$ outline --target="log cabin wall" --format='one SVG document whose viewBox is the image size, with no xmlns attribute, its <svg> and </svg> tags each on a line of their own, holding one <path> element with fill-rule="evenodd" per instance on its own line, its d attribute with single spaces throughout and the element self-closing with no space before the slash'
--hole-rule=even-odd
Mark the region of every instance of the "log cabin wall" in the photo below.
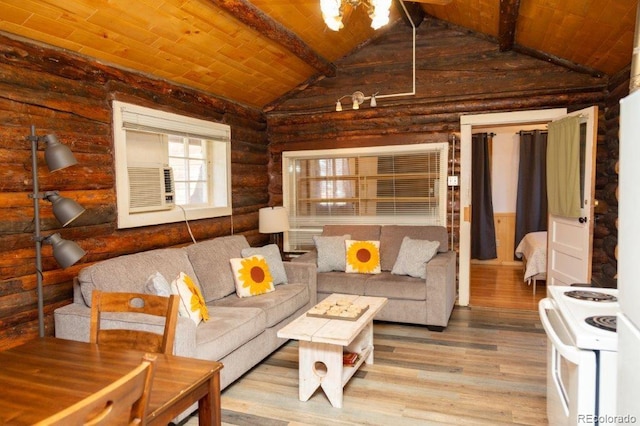
<svg viewBox="0 0 640 426">
<path fill-rule="evenodd" d="M 352 110 L 349 99 L 344 103 L 342 112 L 335 112 L 336 99 L 360 89 L 366 95 L 377 92 L 381 94 L 404 93 L 412 90 L 412 37 L 410 27 L 398 26 L 337 63 L 337 76 L 319 81 L 267 111 L 267 118 L 271 157 L 270 166 L 271 196 L 279 203 L 282 197 L 280 156 L 283 151 L 437 142 L 450 141 L 449 173 L 459 175 L 459 136 L 461 115 L 565 107 L 571 111 L 594 105 L 599 107 L 598 153 L 608 153 L 607 164 L 598 161 L 597 174 L 600 178 L 610 159 L 617 158 L 617 148 L 605 146 L 607 139 L 605 112 L 610 107 L 608 79 L 588 70 L 558 64 L 511 51 L 500 52 L 496 42 L 435 19 L 427 19 L 417 28 L 416 47 L 416 95 L 377 99 L 377 108 L 371 108 L 366 101 L 359 110 Z M 455 249 L 459 238 L 459 192 L 448 192 L 449 230 L 454 233 Z M 599 250 L 594 258 L 605 264 L 612 264 L 608 250 Z M 601 238 L 613 232 L 602 230 L 593 244 L 599 248 L 607 245 Z M 594 273 L 613 272 L 599 264 L 593 268 Z M 600 193 L 608 186 L 600 181 Z M 612 111 L 612 120 L 617 121 L 617 111 Z M 454 152 L 452 140 L 456 140 Z"/>
<path fill-rule="evenodd" d="M 609 93 L 604 120 L 605 135 L 603 143 L 599 143 L 596 160 L 597 162 L 596 199 L 600 201 L 595 210 L 595 216 L 593 258 L 593 273 L 609 278 L 615 278 L 617 274 L 617 233 L 618 201 L 617 196 L 618 184 L 619 136 L 620 100 L 629 94 L 630 66 L 611 77 L 609 83 Z"/>
<path fill-rule="evenodd" d="M 75 200 L 88 210 L 74 222 L 62 230 L 53 216 L 50 203 L 42 202 L 41 217 L 43 236 L 59 231 L 63 238 L 75 240 L 88 254 L 74 266 L 61 270 L 53 259 L 50 246 L 43 246 L 43 280 L 47 335 L 53 335 L 53 310 L 72 301 L 72 279 L 80 269 L 93 262 L 117 256 L 151 249 L 189 244 L 191 240 L 185 223 L 179 223 L 120 230 L 116 226 L 115 168 L 113 154 L 111 101 L 115 99 L 230 125 L 232 138 L 232 187 L 233 217 L 188 222 L 197 241 L 234 233 L 244 233 L 252 244 L 260 244 L 265 239 L 258 232 L 258 208 L 268 205 L 267 143 L 265 118 L 262 112 L 168 83 L 100 64 L 82 57 L 0 34 L 0 160 L 2 171 L 0 188 L 0 351 L 38 336 L 37 306 L 34 243 L 32 239 L 33 225 L 32 183 L 30 142 L 25 139 L 33 123 L 39 136 L 54 132 L 63 143 L 70 147 L 78 161 L 78 165 L 49 174 L 40 146 L 39 169 L 40 191 L 59 190 L 61 194 Z"/>
</svg>

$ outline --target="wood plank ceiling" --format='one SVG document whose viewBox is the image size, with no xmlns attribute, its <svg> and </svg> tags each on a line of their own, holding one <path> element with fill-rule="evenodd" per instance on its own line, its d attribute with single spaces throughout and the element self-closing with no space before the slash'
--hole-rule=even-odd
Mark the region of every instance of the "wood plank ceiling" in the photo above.
<svg viewBox="0 0 640 426">
<path fill-rule="evenodd" d="M 334 62 L 373 38 L 384 34 L 385 30 L 372 31 L 364 6 L 346 10 L 345 27 L 339 33 L 328 30 L 322 20 L 318 0 L 64 0 L 0 0 L 0 31 L 77 52 L 101 61 L 194 88 L 252 107 L 260 109 L 320 78 L 330 77 L 335 74 Z M 519 51 L 559 62 L 591 73 L 612 75 L 628 66 L 631 60 L 637 0 L 453 0 L 447 5 L 421 3 L 419 12 L 465 28 L 496 41 L 496 48 Z M 397 0 L 392 8 L 392 23 L 403 26 Z"/>
</svg>

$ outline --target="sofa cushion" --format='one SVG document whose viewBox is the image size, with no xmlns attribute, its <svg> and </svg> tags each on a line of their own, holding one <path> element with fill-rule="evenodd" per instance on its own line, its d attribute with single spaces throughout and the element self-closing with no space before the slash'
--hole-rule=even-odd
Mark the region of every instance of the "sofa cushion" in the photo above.
<svg viewBox="0 0 640 426">
<path fill-rule="evenodd" d="M 391 271 L 394 265 L 401 247 L 402 241 L 405 236 L 419 240 L 439 241 L 440 245 L 437 252 L 448 252 L 448 233 L 446 228 L 442 226 L 421 226 L 399 225 L 384 225 L 381 230 L 380 243 L 381 269 L 384 271 Z"/>
<path fill-rule="evenodd" d="M 123 292 L 144 293 L 146 283 L 150 275 L 158 272 L 169 279 L 175 278 L 181 271 L 193 277 L 197 285 L 196 275 L 184 249 L 169 248 L 154 250 L 116 257 L 99 262 L 82 269 L 79 273 L 78 279 L 85 304 L 91 306 L 92 290 L 96 289 L 107 292 Z"/>
<path fill-rule="evenodd" d="M 307 285 L 303 284 L 283 284 L 275 287 L 274 291 L 254 297 L 248 298 L 240 298 L 234 295 L 231 295 L 213 302 L 214 310 L 221 306 L 239 309 L 240 310 L 248 307 L 261 309 L 265 314 L 266 327 L 272 327 L 290 316 L 298 310 L 306 305 L 311 300 Z"/>
<path fill-rule="evenodd" d="M 426 263 L 432 259 L 436 255 L 440 242 L 436 241 L 422 240 L 415 240 L 405 236 L 402 242 L 400 250 L 395 263 L 390 273 L 398 275 L 408 275 L 413 277 L 426 279 Z"/>
<path fill-rule="evenodd" d="M 272 276 L 274 285 L 282 284 L 288 282 L 286 273 L 279 248 L 276 244 L 270 244 L 262 247 L 250 247 L 241 250 L 242 257 L 249 257 L 255 255 L 261 255 L 265 258 Z"/>
<path fill-rule="evenodd" d="M 179 295 L 180 299 L 179 308 L 179 315 L 181 316 L 190 318 L 197 325 L 202 321 L 207 321 L 209 318 L 208 311 L 200 290 L 195 284 L 192 278 L 188 275 L 182 272 L 171 282 L 171 289 L 173 293 Z"/>
<path fill-rule="evenodd" d="M 416 278 L 408 276 L 404 276 L 393 275 L 388 272 L 382 272 L 381 274 L 369 277 L 364 287 L 364 295 L 376 297 L 386 297 L 390 299 L 421 300 L 426 300 L 426 284 L 424 279 Z"/>
<path fill-rule="evenodd" d="M 347 240 L 345 241 L 346 259 L 346 267 L 345 272 L 350 273 L 356 273 L 375 274 L 380 273 L 380 258 L 379 251 L 380 241 L 369 241 Z"/>
<path fill-rule="evenodd" d="M 197 278 L 199 282 L 206 302 L 216 300 L 235 292 L 235 285 L 229 259 L 242 257 L 241 250 L 250 247 L 245 237 L 241 235 L 236 235 L 232 236 L 220 237 L 214 239 L 201 242 L 186 247 L 186 251 L 188 258 L 191 262 Z"/>
<path fill-rule="evenodd" d="M 364 295 L 366 282 L 371 276 L 366 274 L 346 274 L 343 272 L 326 272 L 317 274 L 317 293 L 338 293 Z"/>
<path fill-rule="evenodd" d="M 211 318 L 208 322 L 199 324 L 196 333 L 196 358 L 219 360 L 262 333 L 265 328 L 265 322 L 266 316 L 262 310 L 253 308 L 240 309 L 209 305 L 208 308 L 211 313 Z"/>
<path fill-rule="evenodd" d="M 261 255 L 252 255 L 254 256 L 242 258 L 231 258 L 230 262 L 234 277 L 236 291 L 236 295 L 242 298 L 255 296 L 274 291 L 273 279 L 265 258 Z"/>
<path fill-rule="evenodd" d="M 317 253 L 317 268 L 318 272 L 340 271 L 344 272 L 346 267 L 345 254 L 345 241 L 351 239 L 350 235 L 346 234 L 341 236 L 313 236 L 313 239 L 316 246 Z"/>
</svg>

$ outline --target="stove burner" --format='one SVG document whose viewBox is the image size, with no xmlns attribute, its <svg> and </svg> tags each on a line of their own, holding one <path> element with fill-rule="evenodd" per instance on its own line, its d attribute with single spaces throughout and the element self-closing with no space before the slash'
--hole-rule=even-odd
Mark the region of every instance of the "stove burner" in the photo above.
<svg viewBox="0 0 640 426">
<path fill-rule="evenodd" d="M 585 322 L 590 325 L 604 330 L 611 331 L 616 331 L 617 321 L 616 316 L 610 315 L 603 315 L 601 316 L 594 316 L 585 318 Z"/>
<path fill-rule="evenodd" d="M 569 291 L 564 293 L 566 296 L 582 300 L 600 302 L 615 302 L 618 300 L 615 296 L 601 292 L 584 290 L 575 290 L 573 291 Z"/>
</svg>

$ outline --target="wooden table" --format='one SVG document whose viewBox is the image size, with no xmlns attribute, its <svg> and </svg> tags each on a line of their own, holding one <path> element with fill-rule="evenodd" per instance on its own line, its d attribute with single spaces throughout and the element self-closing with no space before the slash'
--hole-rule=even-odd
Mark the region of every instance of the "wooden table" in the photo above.
<svg viewBox="0 0 640 426">
<path fill-rule="evenodd" d="M 343 400 L 343 388 L 362 363 L 373 364 L 373 318 L 387 302 L 387 298 L 337 294 L 332 294 L 324 301 L 348 300 L 358 305 L 369 305 L 368 309 L 357 321 L 311 317 L 304 314 L 278 331 L 277 336 L 281 338 L 295 339 L 299 341 L 299 399 L 306 402 L 313 394 L 317 388 L 321 387 L 332 405 L 337 408 L 341 408 Z M 359 353 L 359 360 L 352 366 L 343 366 L 343 355 L 344 351 Z"/>
<path fill-rule="evenodd" d="M 14 348 L 0 352 L 0 424 L 24 425 L 32 424 L 49 416 L 99 390 L 128 372 L 141 363 L 143 351 L 111 349 L 88 343 L 46 337 L 33 340 Z M 199 402 L 199 425 L 221 425 L 221 417 L 219 372 L 223 367 L 221 363 L 161 354 L 157 354 L 156 368 L 150 396 L 148 424 L 166 424 L 193 404 Z"/>
</svg>

